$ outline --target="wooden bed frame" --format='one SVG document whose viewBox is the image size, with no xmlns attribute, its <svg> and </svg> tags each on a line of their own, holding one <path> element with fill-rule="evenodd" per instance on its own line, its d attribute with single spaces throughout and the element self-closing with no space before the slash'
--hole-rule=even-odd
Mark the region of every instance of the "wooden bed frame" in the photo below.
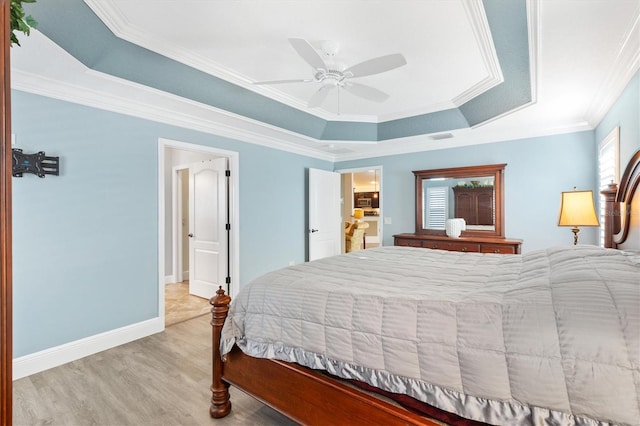
<svg viewBox="0 0 640 426">
<path fill-rule="evenodd" d="M 236 345 L 223 363 L 219 352 L 221 331 L 229 309 L 230 298 L 220 288 L 216 296 L 211 299 L 212 309 L 213 370 L 212 395 L 210 409 L 210 417 L 219 418 L 226 416 L 232 410 L 228 387 L 233 385 L 295 421 L 304 424 L 334 424 L 338 422 L 342 425 L 355 424 L 414 425 L 438 425 L 434 421 L 352 387 L 319 372 L 291 363 L 275 360 L 255 358 L 245 355 Z M 626 242 L 633 248 L 640 249 L 640 195 L 634 200 L 640 181 L 640 149 L 631 159 L 622 177 L 619 190 L 614 183 L 601 193 L 605 196 L 605 247 L 620 248 L 632 234 L 634 240 Z M 632 200 L 635 204 L 632 212 Z M 633 234 L 630 228 L 633 224 Z"/>
</svg>

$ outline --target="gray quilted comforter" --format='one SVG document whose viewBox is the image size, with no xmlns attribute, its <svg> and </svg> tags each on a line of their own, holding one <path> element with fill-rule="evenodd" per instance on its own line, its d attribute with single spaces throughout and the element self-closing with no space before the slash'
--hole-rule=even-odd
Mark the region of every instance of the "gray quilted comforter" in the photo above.
<svg viewBox="0 0 640 426">
<path fill-rule="evenodd" d="M 512 256 L 463 253 L 401 247 L 384 247 L 328 258 L 272 272 L 245 286 L 233 303 L 222 333 L 221 353 L 226 355 L 235 342 L 248 355 L 291 361 L 345 378 L 357 379 L 386 390 L 407 395 L 465 417 L 494 424 L 627 424 L 640 425 L 640 255 L 588 246 L 550 249 Z"/>
</svg>

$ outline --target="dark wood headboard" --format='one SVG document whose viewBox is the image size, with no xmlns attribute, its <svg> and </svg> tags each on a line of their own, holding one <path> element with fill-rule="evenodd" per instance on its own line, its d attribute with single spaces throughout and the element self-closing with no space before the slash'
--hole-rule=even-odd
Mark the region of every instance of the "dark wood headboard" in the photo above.
<svg viewBox="0 0 640 426">
<path fill-rule="evenodd" d="M 640 249 L 640 195 L 636 196 L 640 181 L 640 149 L 632 157 L 625 169 L 619 185 L 612 184 L 605 190 L 601 191 L 605 198 L 605 248 L 622 248 L 622 244 L 627 248 Z"/>
</svg>

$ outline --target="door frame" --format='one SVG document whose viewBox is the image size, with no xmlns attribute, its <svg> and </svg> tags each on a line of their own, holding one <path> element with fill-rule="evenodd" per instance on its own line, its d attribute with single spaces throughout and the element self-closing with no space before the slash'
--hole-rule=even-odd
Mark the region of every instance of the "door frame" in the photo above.
<svg viewBox="0 0 640 426">
<path fill-rule="evenodd" d="M 162 138 L 158 138 L 158 257 L 158 316 L 164 321 L 165 299 L 164 295 L 165 281 L 165 226 L 166 222 L 165 207 L 167 202 L 172 202 L 171 209 L 174 210 L 173 200 L 165 200 L 165 175 L 166 171 L 165 158 L 165 148 L 170 148 L 195 152 L 227 158 L 229 163 L 230 176 L 229 181 L 229 209 L 231 230 L 229 236 L 229 258 L 231 282 L 229 286 L 231 298 L 236 296 L 239 290 L 239 264 L 240 254 L 239 231 L 240 227 L 239 216 L 239 152 L 208 146 Z M 172 250 L 175 257 L 175 237 Z M 172 231 L 175 236 L 175 222 L 172 227 Z M 172 175 L 172 181 L 176 177 Z M 173 271 L 174 276 L 177 271 Z"/>
<path fill-rule="evenodd" d="M 172 167 L 172 215 L 173 219 L 172 232 L 173 237 L 172 240 L 172 269 L 175 282 L 180 282 L 184 280 L 183 274 L 184 268 L 182 257 L 184 248 L 182 241 L 182 232 L 181 234 L 183 215 L 182 202 L 184 195 L 182 188 L 182 177 L 180 172 L 189 169 L 189 165 L 178 165 Z"/>
<path fill-rule="evenodd" d="M 2 85 L 0 89 L 0 397 L 0 424 L 7 425 L 12 424 L 12 370 L 13 366 L 12 311 L 12 189 L 11 105 L 10 52 L 10 27 L 9 23 L 10 9 L 10 2 L 6 0 L 0 0 L 0 75 L 2 79 Z"/>
<path fill-rule="evenodd" d="M 361 172 L 371 170 L 377 170 L 379 177 L 379 186 L 378 190 L 379 194 L 380 227 L 379 230 L 380 246 L 383 246 L 384 226 L 384 213 L 383 206 L 384 202 L 383 185 L 383 165 L 373 165 L 371 166 L 361 167 L 341 169 L 333 170 L 336 172 L 341 174 L 348 174 Z M 348 218 L 343 218 L 343 223 Z"/>
</svg>

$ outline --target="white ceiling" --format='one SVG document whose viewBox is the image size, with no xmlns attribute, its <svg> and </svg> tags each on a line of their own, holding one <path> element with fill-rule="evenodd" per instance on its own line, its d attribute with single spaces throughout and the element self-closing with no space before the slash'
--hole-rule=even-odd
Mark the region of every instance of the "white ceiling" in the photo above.
<svg viewBox="0 0 640 426">
<path fill-rule="evenodd" d="M 479 0 L 189 0 L 84 0 L 117 36 L 214 75 L 305 111 L 308 99 L 317 88 L 316 83 L 257 86 L 250 83 L 257 81 L 312 77 L 312 70 L 296 53 L 286 39 L 293 37 L 304 38 L 313 42 L 327 40 L 338 42 L 340 46 L 336 61 L 347 66 L 378 56 L 401 52 L 407 59 L 406 66 L 381 74 L 357 79 L 389 94 L 390 98 L 381 104 L 363 100 L 347 93 L 341 96 L 339 117 L 329 101 L 324 108 L 307 111 L 329 120 L 382 121 L 455 107 L 456 101 L 496 83 L 496 54 L 490 41 L 482 4 Z M 640 0 L 528 0 L 529 36 L 533 103 L 473 129 L 453 130 L 454 139 L 431 141 L 427 135 L 377 143 L 359 144 L 338 143 L 340 149 L 358 156 L 380 155 L 405 150 L 429 149 L 590 129 L 596 125 L 640 66 Z M 61 60 L 55 64 L 38 65 L 21 52 L 12 54 L 12 63 L 17 72 L 16 85 L 28 91 L 25 77 L 40 75 L 49 79 L 65 79 Z M 299 143 L 324 152 L 337 152 L 336 143 L 306 140 Z M 21 41 L 26 49 L 45 49 L 31 46 Z"/>
</svg>

